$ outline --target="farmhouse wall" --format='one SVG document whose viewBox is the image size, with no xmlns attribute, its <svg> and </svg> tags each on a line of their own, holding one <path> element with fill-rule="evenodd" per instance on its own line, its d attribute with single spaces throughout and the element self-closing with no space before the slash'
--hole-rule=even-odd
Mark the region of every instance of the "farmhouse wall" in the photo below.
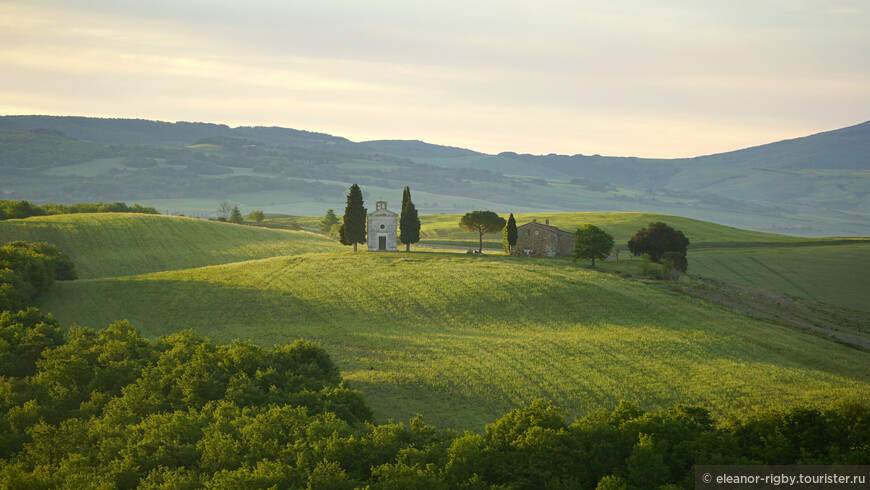
<svg viewBox="0 0 870 490">
<path fill-rule="evenodd" d="M 575 238 L 573 233 L 561 230 L 546 223 L 539 223 L 534 221 L 517 227 L 518 236 L 516 245 L 513 250 L 515 254 L 523 254 L 525 250 L 532 250 L 532 254 L 546 257 L 569 256 L 573 254 L 574 242 Z"/>
</svg>

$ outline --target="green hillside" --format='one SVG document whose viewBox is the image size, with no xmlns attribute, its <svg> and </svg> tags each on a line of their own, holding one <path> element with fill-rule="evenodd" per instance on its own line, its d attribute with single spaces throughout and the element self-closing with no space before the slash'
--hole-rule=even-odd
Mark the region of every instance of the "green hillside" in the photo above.
<svg viewBox="0 0 870 490">
<path fill-rule="evenodd" d="M 337 242 L 326 237 L 308 232 L 272 230 L 182 217 L 119 213 L 45 216 L 18 220 L 0 221 L 0 243 L 14 240 L 45 241 L 55 244 L 73 260 L 81 278 L 111 277 L 222 264 L 254 259 L 319 251 L 334 251 L 340 248 Z"/>
<path fill-rule="evenodd" d="M 505 410 L 536 398 L 548 398 L 578 415 L 626 399 L 650 409 L 690 403 L 743 414 L 759 408 L 806 404 L 822 406 L 837 398 L 870 398 L 870 355 L 809 334 L 755 320 L 663 288 L 657 284 L 588 271 L 560 261 L 428 252 L 381 254 L 339 252 L 282 257 L 130 277 L 107 278 L 58 283 L 41 301 L 40 307 L 55 314 L 65 326 L 74 323 L 100 326 L 125 317 L 150 338 L 190 327 L 220 342 L 239 337 L 269 346 L 301 337 L 321 342 L 336 360 L 349 384 L 364 391 L 380 420 L 405 419 L 420 412 L 437 425 L 476 429 Z"/>
<path fill-rule="evenodd" d="M 0 190 L 6 199 L 57 202 L 133 200 L 169 212 L 203 216 L 213 216 L 218 202 L 231 199 L 245 213 L 257 208 L 272 213 L 314 216 L 342 206 L 348 186 L 359 183 L 368 200 L 383 198 L 396 203 L 405 185 L 411 188 L 422 213 L 458 213 L 481 207 L 499 212 L 584 211 L 617 211 L 674 214 L 746 228 L 780 231 L 806 236 L 870 236 L 870 123 L 723 154 L 670 160 L 592 155 L 525 155 L 509 152 L 492 155 L 416 141 L 353 142 L 341 137 L 283 128 L 231 127 L 216 124 L 44 116 L 0 116 L 0 171 L 4 178 Z"/>
<path fill-rule="evenodd" d="M 628 254 L 627 241 L 638 229 L 656 221 L 663 221 L 684 232 L 691 242 L 688 253 L 690 274 L 761 288 L 849 308 L 870 311 L 866 292 L 870 287 L 870 277 L 863 272 L 870 269 L 870 239 L 805 238 L 733 228 L 683 217 L 644 213 L 539 213 L 535 214 L 514 214 L 519 226 L 536 218 L 540 221 L 550 218 L 550 224 L 570 232 L 587 223 L 599 226 L 614 236 L 617 248 L 622 252 L 619 263 L 598 265 L 611 271 L 636 272 L 632 257 Z M 422 220 L 421 244 L 477 248 L 477 234 L 458 228 L 459 215 L 423 215 Z M 484 246 L 501 250 L 501 235 L 485 235 Z"/>
<path fill-rule="evenodd" d="M 870 288 L 870 278 L 867 273 L 870 268 L 870 240 L 854 240 L 849 242 L 827 245 L 820 243 L 804 246 L 765 246 L 700 250 L 689 253 L 690 270 L 692 274 L 713 278 L 779 292 L 855 309 L 870 311 L 870 300 L 867 293 Z"/>
<path fill-rule="evenodd" d="M 683 217 L 649 213 L 606 212 L 550 213 L 514 213 L 518 226 L 536 219 L 540 222 L 550 219 L 550 224 L 564 230 L 572 232 L 584 224 L 595 224 L 614 236 L 617 248 L 627 250 L 627 241 L 636 231 L 652 222 L 664 221 L 674 228 L 683 231 L 695 248 L 738 244 L 739 243 L 769 243 L 774 242 L 793 243 L 808 242 L 805 238 L 740 229 Z M 421 215 L 421 243 L 466 246 L 476 245 L 478 240 L 477 233 L 463 230 L 458 225 L 461 214 Z M 484 247 L 502 249 L 502 238 L 499 234 L 484 235 Z"/>
</svg>

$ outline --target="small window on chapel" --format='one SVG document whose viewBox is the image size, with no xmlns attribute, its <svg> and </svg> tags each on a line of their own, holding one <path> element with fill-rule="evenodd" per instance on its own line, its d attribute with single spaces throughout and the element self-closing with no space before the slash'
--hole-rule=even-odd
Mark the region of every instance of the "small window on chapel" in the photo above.
<svg viewBox="0 0 870 490">
<path fill-rule="evenodd" d="M 385 225 L 384 224 L 380 224 L 380 229 L 383 230 L 385 229 Z"/>
<path fill-rule="evenodd" d="M 535 236 L 539 236 L 539 230 L 535 230 Z"/>
</svg>

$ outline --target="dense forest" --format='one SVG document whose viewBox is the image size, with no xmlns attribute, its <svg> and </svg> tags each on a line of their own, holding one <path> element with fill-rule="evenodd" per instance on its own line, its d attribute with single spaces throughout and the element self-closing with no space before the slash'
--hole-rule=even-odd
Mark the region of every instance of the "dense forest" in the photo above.
<svg viewBox="0 0 870 490">
<path fill-rule="evenodd" d="M 99 330 L 76 326 L 64 333 L 50 315 L 32 309 L 0 316 L 3 375 L 0 379 L 0 483 L 10 488 L 96 487 L 143 488 L 351 488 L 372 485 L 377 488 L 487 488 L 500 485 L 511 488 L 596 488 L 600 483 L 615 488 L 693 487 L 693 464 L 867 464 L 870 460 L 870 408 L 844 403 L 825 411 L 801 408 L 761 413 L 747 419 L 716 424 L 704 408 L 682 406 L 649 414 L 624 402 L 611 411 L 598 411 L 572 422 L 556 407 L 541 401 L 510 412 L 477 433 L 459 433 L 430 427 L 419 416 L 406 423 L 375 424 L 361 394 L 343 385 L 339 373 L 323 349 L 307 341 L 266 348 L 243 342 L 219 346 L 188 330 L 149 342 L 124 321 Z"/>
<path fill-rule="evenodd" d="M 77 278 L 75 266 L 66 254 L 60 251 L 55 245 L 48 243 L 29 243 L 20 241 L 6 243 L 0 247 L 0 311 L 10 310 L 15 311 L 24 307 L 38 294 L 45 291 L 57 280 L 73 280 Z M 0 370 L 0 375 L 5 374 Z"/>
</svg>

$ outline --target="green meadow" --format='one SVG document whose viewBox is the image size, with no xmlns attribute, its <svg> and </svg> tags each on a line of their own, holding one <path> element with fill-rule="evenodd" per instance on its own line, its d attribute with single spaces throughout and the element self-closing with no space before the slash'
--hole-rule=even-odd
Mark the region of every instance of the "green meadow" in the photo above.
<svg viewBox="0 0 870 490">
<path fill-rule="evenodd" d="M 802 405 L 826 406 L 832 400 L 844 398 L 870 399 L 870 354 L 801 331 L 757 320 L 671 290 L 659 282 L 594 271 L 568 260 L 518 259 L 496 254 L 480 256 L 413 248 L 411 253 L 382 254 L 354 253 L 321 235 L 227 224 L 180 217 L 122 214 L 83 214 L 0 221 L 0 240 L 54 241 L 73 258 L 83 279 L 57 283 L 37 301 L 39 307 L 56 315 L 64 326 L 79 324 L 99 328 L 124 318 L 150 338 L 190 328 L 222 343 L 245 338 L 263 345 L 286 344 L 300 337 L 320 342 L 335 359 L 349 385 L 364 391 L 380 421 L 407 419 L 419 413 L 438 426 L 479 429 L 509 409 L 539 398 L 551 400 L 576 415 L 614 406 L 623 398 L 650 410 L 686 403 L 709 407 L 716 413 L 746 414 L 762 408 Z M 741 250 L 781 251 L 783 243 L 805 243 L 798 239 L 739 230 L 667 216 L 601 213 L 551 217 L 551 223 L 566 228 L 595 219 L 603 220 L 616 236 L 627 237 L 639 225 L 661 219 L 687 231 L 695 243 L 710 244 L 697 253 L 714 260 L 714 252 L 736 254 Z M 457 216 L 424 216 L 429 231 L 445 227 Z M 815 244 L 791 248 L 811 253 Z M 769 246 L 745 247 L 754 240 Z M 840 251 L 853 245 L 831 245 Z M 712 262 L 710 274 L 722 266 Z M 629 260 L 612 266 L 631 266 Z M 865 252 L 855 247 L 855 258 Z"/>
<path fill-rule="evenodd" d="M 627 240 L 639 229 L 654 221 L 662 221 L 683 232 L 691 241 L 688 254 L 690 274 L 761 288 L 854 309 L 870 311 L 870 302 L 866 293 L 870 286 L 870 239 L 808 238 L 739 229 L 683 217 L 645 213 L 558 213 L 514 214 L 519 226 L 535 218 L 542 222 L 548 218 L 551 224 L 565 230 L 575 230 L 584 224 L 595 224 L 614 236 L 616 246 L 621 252 L 619 263 L 598 263 L 599 267 L 612 271 L 636 273 L 636 263 L 628 253 Z M 477 248 L 477 234 L 458 228 L 460 215 L 422 215 L 421 244 Z M 501 235 L 485 235 L 484 247 L 501 250 Z"/>
<path fill-rule="evenodd" d="M 0 221 L 0 243 L 14 240 L 47 241 L 55 244 L 70 256 L 76 265 L 81 278 L 110 277 L 221 264 L 252 259 L 304 253 L 314 250 L 340 250 L 338 243 L 324 236 L 302 231 L 269 230 L 182 217 L 136 214 L 101 214 L 58 215 L 15 220 Z"/>
<path fill-rule="evenodd" d="M 854 309 L 870 311 L 870 274 L 870 240 L 853 240 L 848 242 L 816 243 L 810 245 L 760 246 L 696 250 L 689 254 L 690 267 L 689 271 L 693 274 L 779 292 Z"/>
<path fill-rule="evenodd" d="M 551 225 L 567 231 L 573 231 L 585 224 L 594 224 L 614 236 L 617 248 L 627 251 L 627 241 L 639 229 L 653 222 L 662 221 L 683 232 L 691 241 L 693 247 L 704 247 L 742 243 L 767 243 L 776 242 L 793 243 L 811 240 L 805 238 L 739 229 L 683 217 L 649 213 L 605 212 L 551 213 L 514 213 L 518 226 L 536 219 L 542 222 L 549 218 Z M 440 244 L 472 247 L 477 245 L 478 234 L 460 229 L 458 225 L 461 215 L 421 215 L 421 244 Z M 484 247 L 502 249 L 501 234 L 484 235 Z"/>
<path fill-rule="evenodd" d="M 344 252 L 284 257 L 130 277 L 97 279 L 58 284 L 42 301 L 40 307 L 55 313 L 62 323 L 101 326 L 123 317 L 151 338 L 190 327 L 221 342 L 241 338 L 268 345 L 304 338 L 321 342 L 336 360 L 349 384 L 365 392 L 380 420 L 405 419 L 419 412 L 436 424 L 460 428 L 479 428 L 507 409 L 540 398 L 552 400 L 575 414 L 614 405 L 622 398 L 651 409 L 685 402 L 711 407 L 718 412 L 746 413 L 761 408 L 800 404 L 825 405 L 832 399 L 870 396 L 869 354 L 783 327 L 760 322 L 644 282 L 588 271 L 558 262 L 420 252 L 382 255 Z"/>
</svg>

